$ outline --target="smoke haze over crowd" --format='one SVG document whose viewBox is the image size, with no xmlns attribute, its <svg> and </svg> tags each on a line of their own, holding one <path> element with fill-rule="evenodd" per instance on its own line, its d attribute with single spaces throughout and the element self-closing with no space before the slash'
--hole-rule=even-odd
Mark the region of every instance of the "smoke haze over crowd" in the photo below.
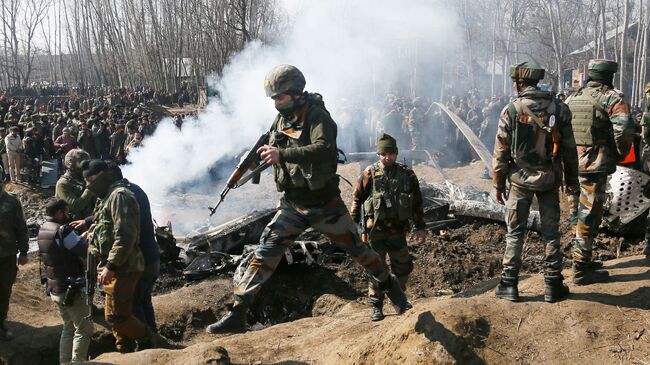
<svg viewBox="0 0 650 365">
<path fill-rule="evenodd" d="M 269 45 L 253 41 L 225 67 L 221 78 L 215 77 L 207 82 L 218 92 L 219 97 L 210 101 L 206 109 L 195 118 L 186 120 L 181 131 L 170 120 L 162 121 L 154 135 L 146 140 L 144 147 L 129 156 L 132 164 L 124 168 L 125 176 L 137 183 L 149 194 L 155 218 L 162 220 L 170 218 L 169 210 L 173 210 L 173 223 L 183 233 L 204 225 L 209 211 L 205 208 L 217 199 L 224 182 L 215 183 L 206 178 L 208 170 L 219 160 L 234 157 L 255 142 L 258 136 L 269 128 L 276 113 L 272 101 L 264 95 L 263 78 L 275 65 L 285 63 L 295 65 L 306 75 L 306 91 L 321 93 L 328 109 L 336 122 L 344 100 L 359 103 L 366 109 L 371 103 L 381 104 L 387 93 L 399 88 L 417 94 L 439 88 L 439 78 L 427 72 L 446 46 L 455 42 L 455 14 L 434 1 L 410 1 L 406 4 L 387 0 L 375 1 L 287 1 L 288 11 L 293 14 L 291 26 L 283 33 L 269 35 L 275 41 Z M 272 196 L 251 201 L 251 195 L 260 187 L 246 187 L 246 198 L 240 190 L 233 190 L 210 223 L 214 224 L 261 207 L 272 207 L 275 202 Z M 198 194 L 211 194 L 210 201 L 178 202 L 177 195 L 179 186 Z M 182 213 L 186 209 L 201 213 L 197 216 Z M 347 131 L 364 129 L 347 127 Z M 339 124 L 339 141 L 342 135 Z"/>
</svg>

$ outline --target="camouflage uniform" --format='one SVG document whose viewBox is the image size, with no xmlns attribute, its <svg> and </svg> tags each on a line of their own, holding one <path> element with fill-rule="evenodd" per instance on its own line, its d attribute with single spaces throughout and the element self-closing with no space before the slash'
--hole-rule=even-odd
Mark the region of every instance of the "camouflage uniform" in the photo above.
<svg viewBox="0 0 650 365">
<path fill-rule="evenodd" d="M 402 287 L 405 291 L 409 273 L 413 268 L 406 241 L 406 233 L 411 229 L 409 220 L 413 221 L 414 230 L 422 230 L 426 228 L 423 218 L 422 198 L 417 177 L 413 171 L 405 165 L 397 163 L 389 168 L 383 168 L 379 161 L 367 167 L 363 172 L 356 184 L 351 207 L 351 215 L 354 222 L 359 223 L 362 219 L 366 219 L 366 230 L 369 230 L 369 241 L 371 246 L 385 262 L 386 256 L 390 256 L 390 265 L 392 273 L 396 275 Z M 369 284 L 369 300 L 372 305 L 383 305 L 383 293 L 377 286 L 376 282 L 371 280 Z M 361 208 L 363 204 L 364 217 L 361 216 Z"/>
<path fill-rule="evenodd" d="M 98 271 L 106 267 L 110 270 L 115 272 L 114 278 L 111 283 L 104 285 L 105 297 L 105 318 L 107 322 L 111 323 L 118 350 L 128 348 L 131 341 L 150 342 L 153 334 L 148 326 L 136 318 L 132 312 L 133 295 L 137 284 L 144 267 L 144 259 L 139 247 L 140 227 L 140 213 L 137 201 L 124 182 L 120 180 L 109 186 L 107 195 L 97 206 L 94 211 L 93 224 L 89 229 L 89 250 L 99 258 Z"/>
<path fill-rule="evenodd" d="M 64 200 L 69 205 L 70 215 L 73 220 L 83 219 L 91 215 L 92 215 L 93 209 L 96 199 L 95 195 L 85 188 L 85 184 L 84 181 L 74 176 L 70 169 L 65 174 L 60 177 L 56 184 L 55 193 L 55 198 Z"/>
<path fill-rule="evenodd" d="M 293 124 L 286 121 L 284 117 L 278 115 L 271 129 L 272 133 L 282 137 L 272 137 L 270 144 L 280 147 L 280 164 L 274 166 L 274 175 L 278 190 L 284 192 L 277 213 L 265 229 L 260 239 L 260 245 L 255 252 L 253 259 L 234 291 L 236 303 L 250 304 L 263 283 L 270 278 L 286 249 L 304 229 L 312 227 L 327 236 L 335 244 L 343 249 L 356 261 L 365 267 L 378 281 L 385 281 L 389 275 L 376 252 L 361 242 L 353 222 L 344 203 L 341 199 L 338 185 L 339 179 L 336 173 L 337 164 L 336 125 L 328 113 L 320 103 L 309 102 L 296 114 L 300 115 Z"/>
<path fill-rule="evenodd" d="M 571 113 L 565 104 L 561 103 L 549 93 L 541 91 L 533 86 L 527 86 L 519 90 L 518 97 L 502 110 L 495 142 L 493 163 L 494 171 L 493 183 L 497 191 L 505 191 L 506 180 L 510 181 L 511 187 L 506 204 L 506 223 L 508 227 L 501 285 L 516 288 L 521 262 L 522 247 L 533 197 L 537 196 L 541 221 L 541 232 L 545 246 L 544 266 L 545 278 L 554 278 L 554 285 L 561 285 L 562 253 L 560 249 L 560 239 L 559 226 L 560 210 L 558 189 L 562 180 L 562 167 L 564 171 L 565 183 L 569 191 L 577 192 L 577 159 L 571 124 Z M 514 298 L 505 298 L 511 300 L 518 300 L 518 292 Z"/>
<path fill-rule="evenodd" d="M 408 129 L 411 139 L 411 146 L 413 150 L 418 148 L 422 148 L 423 143 L 422 130 L 424 129 L 425 119 L 425 114 L 426 110 L 423 108 L 421 100 L 419 97 L 416 97 L 413 102 L 413 108 L 410 110 L 408 118 Z"/>
<path fill-rule="evenodd" d="M 65 174 L 60 177 L 56 184 L 55 193 L 55 198 L 64 200 L 68 205 L 70 213 L 70 217 L 74 220 L 84 219 L 92 215 L 94 206 L 97 198 L 91 191 L 85 188 L 85 183 L 81 174 L 81 170 L 80 166 L 83 161 L 90 159 L 89 153 L 80 149 L 73 149 L 66 154 L 65 158 L 65 164 L 68 168 Z"/>
<path fill-rule="evenodd" d="M 355 261 L 363 266 L 388 292 L 389 297 L 400 313 L 404 312 L 408 303 L 395 277 L 391 275 L 377 253 L 362 242 L 346 207 L 340 196 L 339 178 L 336 173 L 338 154 L 336 142 L 337 126 L 326 109 L 320 95 L 304 92 L 305 80 L 303 74 L 292 65 L 278 65 L 263 80 L 267 97 L 290 97 L 291 101 L 276 105 L 278 113 L 270 129 L 269 145 L 277 148 L 279 153 L 279 163 L 273 165 L 274 177 L 278 191 L 284 192 L 276 214 L 260 236 L 260 243 L 244 273 L 234 289 L 235 302 L 232 311 L 215 323 L 206 328 L 208 333 L 241 332 L 246 330 L 247 307 L 265 282 L 270 278 L 280 261 L 284 252 L 300 233 L 310 226 L 328 237 L 333 243 L 344 250 Z"/>
<path fill-rule="evenodd" d="M 575 237 L 573 241 L 573 256 L 574 264 L 589 264 L 592 259 L 592 245 L 603 216 L 607 176 L 615 171 L 617 162 L 626 156 L 633 142 L 635 126 L 631 120 L 629 106 L 623 99 L 620 92 L 599 81 L 589 81 L 587 85 L 566 101 L 574 116 L 573 129 L 576 141 L 579 165 L 580 193 L 576 224 Z M 604 63 L 611 65 L 617 63 L 601 60 L 591 60 L 589 69 Z"/>
<path fill-rule="evenodd" d="M 0 330 L 4 334 L 6 331 L 4 327 L 4 321 L 7 316 L 12 287 L 17 274 L 16 255 L 19 251 L 21 256 L 27 256 L 28 248 L 28 231 L 21 204 L 17 198 L 5 192 L 0 183 Z"/>
</svg>

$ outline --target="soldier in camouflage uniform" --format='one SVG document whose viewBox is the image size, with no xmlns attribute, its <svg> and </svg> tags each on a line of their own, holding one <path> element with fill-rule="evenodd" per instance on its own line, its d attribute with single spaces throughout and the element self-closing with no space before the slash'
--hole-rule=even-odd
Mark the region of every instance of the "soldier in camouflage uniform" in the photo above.
<svg viewBox="0 0 650 365">
<path fill-rule="evenodd" d="M 95 209 L 93 216 L 93 222 L 88 231 L 89 251 L 97 257 L 98 265 L 98 281 L 104 285 L 105 297 L 105 320 L 111 324 L 116 343 L 117 350 L 121 352 L 130 352 L 132 341 L 136 341 L 138 350 L 153 347 L 154 335 L 151 329 L 133 315 L 132 308 L 134 291 L 144 268 L 144 259 L 139 247 L 140 227 L 140 210 L 134 194 L 125 186 L 125 182 L 111 173 L 107 164 L 99 159 L 83 163 L 83 175 L 90 191 L 101 200 Z"/>
<path fill-rule="evenodd" d="M 422 104 L 422 101 L 420 97 L 415 97 L 413 100 L 413 106 L 409 113 L 408 118 L 408 129 L 411 139 L 411 145 L 412 151 L 423 147 L 423 139 L 422 132 L 425 126 L 426 117 L 425 113 L 426 111 Z"/>
<path fill-rule="evenodd" d="M 264 161 L 272 166 L 278 191 L 284 192 L 276 214 L 265 229 L 252 259 L 234 290 L 234 309 L 219 321 L 207 327 L 208 333 L 237 332 L 246 331 L 247 309 L 262 286 L 272 275 L 287 248 L 304 229 L 312 227 L 326 236 L 335 244 L 346 251 L 353 260 L 364 266 L 387 294 L 399 313 L 405 312 L 408 303 L 396 277 L 390 274 L 378 254 L 362 242 L 346 207 L 340 196 L 339 178 L 336 174 L 338 152 L 336 143 L 337 129 L 319 94 L 311 94 L 304 91 L 305 77 L 296 67 L 289 65 L 278 65 L 266 77 L 264 84 L 267 96 L 272 98 L 279 113 L 272 124 L 269 145 L 264 145 L 256 151 Z"/>
<path fill-rule="evenodd" d="M 629 106 L 622 98 L 621 93 L 613 88 L 612 81 L 618 66 L 616 62 L 605 60 L 591 60 L 588 65 L 588 84 L 568 99 L 567 103 L 573 115 L 573 128 L 579 161 L 580 197 L 578 202 L 573 203 L 572 211 L 577 213 L 575 236 L 572 253 L 574 274 L 573 282 L 579 285 L 586 285 L 607 280 L 608 272 L 592 262 L 592 246 L 601 222 L 606 197 L 605 193 L 608 175 L 615 172 L 617 163 L 627 155 L 634 138 L 635 125 L 631 119 Z"/>
<path fill-rule="evenodd" d="M 5 321 L 8 311 L 11 292 L 17 273 L 17 268 L 16 264 L 23 265 L 27 263 L 28 241 L 28 232 L 26 222 L 23 213 L 21 202 L 14 196 L 4 191 L 4 182 L 0 181 L 0 341 L 6 341 L 11 340 L 11 334 L 5 326 Z M 16 255 L 19 251 L 18 259 L 16 259 Z"/>
<path fill-rule="evenodd" d="M 554 98 L 552 94 L 538 89 L 537 84 L 544 76 L 545 70 L 533 63 L 526 62 L 511 67 L 511 77 L 514 81 L 518 97 L 501 112 L 495 144 L 493 161 L 494 173 L 493 181 L 498 202 L 503 205 L 507 179 L 510 183 L 510 190 L 506 203 L 506 223 L 508 228 L 501 280 L 496 289 L 496 297 L 518 302 L 518 276 L 521 265 L 522 246 L 533 197 L 537 197 L 541 220 L 541 232 L 545 246 L 544 266 L 545 288 L 545 301 L 554 302 L 569 294 L 568 286 L 564 285 L 561 273 L 563 256 L 560 247 L 559 221 L 560 217 L 559 194 L 563 171 L 567 192 L 574 196 L 578 194 L 577 158 L 571 123 L 571 113 L 566 105 Z"/>
<path fill-rule="evenodd" d="M 55 198 L 64 200 L 69 205 L 70 217 L 74 220 L 84 219 L 92 214 L 97 197 L 89 190 L 85 188 L 82 172 L 81 165 L 83 161 L 90 160 L 90 155 L 85 151 L 81 149 L 73 149 L 65 155 L 64 162 L 67 169 L 66 173 L 60 177 L 56 184 L 55 193 Z"/>
<path fill-rule="evenodd" d="M 398 278 L 401 288 L 405 290 L 409 273 L 413 268 L 406 241 L 406 233 L 411 230 L 411 222 L 417 239 L 423 244 L 425 237 L 422 198 L 418 180 L 414 172 L 407 166 L 396 162 L 398 151 L 397 142 L 390 135 L 382 134 L 377 143 L 377 153 L 379 157 L 379 161 L 367 167 L 359 178 L 354 191 L 351 208 L 351 217 L 357 224 L 364 220 L 364 228 L 371 246 L 380 256 L 385 261 L 387 255 L 390 259 L 391 272 Z M 369 285 L 369 301 L 373 308 L 371 318 L 374 322 L 384 319 L 383 308 L 384 292 L 378 288 L 376 281 L 370 280 Z"/>
</svg>

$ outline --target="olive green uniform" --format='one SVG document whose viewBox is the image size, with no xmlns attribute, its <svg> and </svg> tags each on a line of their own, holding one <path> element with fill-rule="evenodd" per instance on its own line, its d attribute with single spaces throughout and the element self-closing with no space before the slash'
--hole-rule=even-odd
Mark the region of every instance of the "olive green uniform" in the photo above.
<svg viewBox="0 0 650 365">
<path fill-rule="evenodd" d="M 64 200 L 68 204 L 71 218 L 74 220 L 84 219 L 92 214 L 94 205 L 97 199 L 94 194 L 85 188 L 85 181 L 75 177 L 69 169 L 65 174 L 60 177 L 56 184 L 55 193 L 55 198 Z"/>
<path fill-rule="evenodd" d="M 308 97 L 308 103 L 294 114 L 290 121 L 278 114 L 272 125 L 270 143 L 280 149 L 280 163 L 273 166 L 274 176 L 278 191 L 284 192 L 279 205 L 277 213 L 265 229 L 260 239 L 260 244 L 244 274 L 234 289 L 235 305 L 250 304 L 261 287 L 271 276 L 279 263 L 285 250 L 304 229 L 312 227 L 326 236 L 335 244 L 347 252 L 353 260 L 365 267 L 375 279 L 383 282 L 387 280 L 389 274 L 379 255 L 368 246 L 362 243 L 355 226 L 344 203 L 340 198 L 339 178 L 336 174 L 338 153 L 336 144 L 337 126 L 325 108 L 319 95 L 313 94 Z"/>
<path fill-rule="evenodd" d="M 98 273 L 105 267 L 115 272 L 114 281 L 104 286 L 105 296 L 105 318 L 113 327 L 113 334 L 116 340 L 116 348 L 127 348 L 132 340 L 147 342 L 151 340 L 152 334 L 150 328 L 135 317 L 132 312 L 133 297 L 136 286 L 144 267 L 144 259 L 139 247 L 140 227 L 140 210 L 136 199 L 132 192 L 126 187 L 124 181 L 120 180 L 111 185 L 106 196 L 97 206 L 94 211 L 93 224 L 89 229 L 89 250 L 99 258 Z"/>
</svg>

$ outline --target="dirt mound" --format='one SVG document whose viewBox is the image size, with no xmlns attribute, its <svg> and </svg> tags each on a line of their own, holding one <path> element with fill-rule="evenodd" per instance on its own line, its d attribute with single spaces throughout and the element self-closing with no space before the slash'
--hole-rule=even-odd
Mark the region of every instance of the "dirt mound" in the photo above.
<svg viewBox="0 0 650 365">
<path fill-rule="evenodd" d="M 401 363 L 484 364 L 536 363 L 555 364 L 578 363 L 641 363 L 650 356 L 650 318 L 647 313 L 650 308 L 650 273 L 645 259 L 637 256 L 608 262 L 606 266 L 612 273 L 611 282 L 582 287 L 570 285 L 572 293 L 568 299 L 555 304 L 543 303 L 543 277 L 534 274 L 520 283 L 523 303 L 513 303 L 496 299 L 491 291 L 467 298 L 428 298 L 415 301 L 414 308 L 402 316 L 389 315 L 383 322 L 371 322 L 368 317 L 369 309 L 352 301 L 335 314 L 303 319 L 244 334 L 222 337 L 181 350 L 150 350 L 135 354 L 123 355 L 112 353 L 97 357 L 96 362 L 120 364 L 146 363 L 151 364 L 206 364 L 204 353 L 220 346 L 226 349 L 233 363 L 256 363 L 263 364 L 287 362 L 299 364 L 390 364 Z"/>
</svg>

